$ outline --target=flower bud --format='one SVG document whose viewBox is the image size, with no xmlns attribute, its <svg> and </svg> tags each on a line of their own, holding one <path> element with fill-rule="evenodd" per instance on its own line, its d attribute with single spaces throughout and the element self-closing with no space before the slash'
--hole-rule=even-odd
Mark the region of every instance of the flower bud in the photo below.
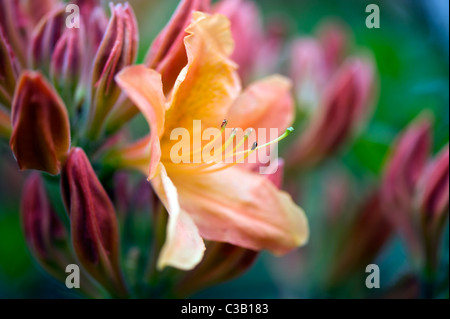
<svg viewBox="0 0 450 319">
<path fill-rule="evenodd" d="M 119 240 L 118 227 L 114 207 L 106 192 L 97 177 L 87 157 L 82 149 L 74 147 L 71 151 L 63 168 L 61 176 L 61 187 L 64 203 L 69 215 L 71 226 L 72 241 L 75 252 L 80 262 L 88 272 L 114 296 L 125 297 L 127 294 L 119 265 Z"/>
<path fill-rule="evenodd" d="M 13 129 L 10 140 L 10 145 L 21 170 L 30 169 L 42 170 L 51 174 L 58 174 L 60 170 L 61 164 L 65 157 L 70 145 L 70 129 L 67 111 L 61 99 L 39 72 L 29 71 L 25 71 L 20 78 L 15 91 L 12 108 L 12 115 L 11 120 Z"/>
<path fill-rule="evenodd" d="M 21 218 L 23 229 L 28 247 L 33 255 L 42 267 L 51 275 L 61 282 L 65 282 L 67 277 L 66 268 L 68 265 L 77 263 L 70 246 L 68 231 L 67 230 L 55 212 L 47 196 L 42 178 L 38 173 L 32 173 L 28 178 L 25 183 L 22 194 L 21 207 Z M 93 297 L 100 297 L 98 289 L 92 281 L 86 275 L 81 269 L 80 278 L 80 290 L 83 294 Z"/>
<path fill-rule="evenodd" d="M 17 73 L 14 65 L 14 61 L 13 54 L 0 28 L 0 105 L 4 105 L 7 109 L 11 109 L 12 98 L 14 93 L 14 89 L 16 84 Z"/>
<path fill-rule="evenodd" d="M 29 1 L 22 1 L 23 5 L 24 12 L 26 12 L 27 16 L 31 19 L 32 25 L 37 25 L 44 16 L 49 12 L 56 6 L 58 5 L 58 0 L 49 0 L 33 1 L 27 0 Z"/>
<path fill-rule="evenodd" d="M 369 110 L 371 103 L 371 99 L 374 88 L 374 72 L 371 62 L 358 59 L 350 59 L 341 69 L 324 93 L 324 97 L 317 110 L 314 114 L 310 124 L 301 136 L 289 157 L 290 163 L 300 163 L 305 166 L 309 165 L 313 165 L 336 153 L 360 125 Z"/>
<path fill-rule="evenodd" d="M 425 168 L 430 152 L 432 136 L 431 129 L 432 124 L 431 119 L 427 116 L 422 115 L 403 132 L 396 142 L 394 146 L 385 169 L 383 185 L 383 198 L 393 207 L 401 207 L 409 210 L 413 198 L 417 183 Z"/>
<path fill-rule="evenodd" d="M 425 175 L 421 186 L 422 186 L 420 198 L 420 209 L 423 214 L 424 222 L 431 223 L 437 222 L 438 224 L 442 223 L 436 221 L 442 218 L 444 214 L 448 213 L 449 205 L 449 147 L 447 145 L 436 158 L 430 166 Z"/>
<path fill-rule="evenodd" d="M 228 281 L 241 275 L 251 267 L 258 256 L 258 252 L 236 246 L 226 243 L 214 242 L 210 242 L 207 247 L 205 254 L 201 263 L 194 269 L 186 273 L 177 285 L 175 291 L 177 297 L 186 297 L 202 289 Z"/>
<path fill-rule="evenodd" d="M 49 72 L 53 52 L 65 28 L 66 13 L 64 7 L 58 7 L 46 15 L 41 20 L 34 30 L 32 36 L 28 54 L 29 56 L 29 62 L 32 68 L 38 68 L 46 74 Z"/>
<path fill-rule="evenodd" d="M 435 270 L 437 264 L 438 250 L 444 226 L 448 216 L 449 210 L 449 149 L 448 144 L 436 158 L 425 172 L 420 183 L 418 193 L 421 228 L 424 240 L 425 256 L 431 271 Z"/>
<path fill-rule="evenodd" d="M 75 97 L 75 91 L 79 82 L 82 81 L 83 61 L 83 28 L 67 28 L 58 41 L 53 51 L 50 72 L 51 77 L 55 86 L 64 96 L 66 101 L 73 101 Z"/>
<path fill-rule="evenodd" d="M 18 0 L 0 0 L 0 28 L 11 47 L 17 56 L 20 65 L 25 67 L 26 61 L 25 54 L 24 54 L 29 35 L 28 32 L 28 22 L 25 16 L 25 13 Z"/>
<path fill-rule="evenodd" d="M 318 29 L 318 37 L 321 44 L 323 48 L 326 65 L 329 71 L 333 71 L 342 63 L 344 59 L 347 55 L 349 48 L 352 42 L 352 36 L 351 32 L 348 28 L 342 21 L 334 20 L 327 20 L 329 21 L 322 22 Z"/>
<path fill-rule="evenodd" d="M 23 228 L 27 244 L 33 255 L 42 266 L 51 274 L 60 281 L 64 281 L 66 277 L 65 268 L 70 262 L 69 258 L 70 252 L 68 238 L 68 234 L 64 226 L 55 213 L 48 199 L 41 176 L 37 173 L 32 173 L 28 178 L 25 183 L 22 194 L 21 213 Z"/>
<path fill-rule="evenodd" d="M 432 124 L 430 118 L 426 115 L 422 114 L 417 120 L 413 122 L 399 138 L 395 144 L 384 171 L 384 175 L 381 189 L 384 208 L 384 211 L 390 221 L 398 230 L 408 244 L 412 254 L 417 258 L 420 251 L 419 239 L 414 225 L 413 206 L 413 200 L 419 180 L 425 169 L 431 146 L 431 128 Z"/>
<path fill-rule="evenodd" d="M 114 80 L 114 76 L 123 68 L 134 63 L 137 52 L 138 35 L 137 24 L 134 14 L 126 2 L 124 5 L 120 4 L 110 6 L 112 13 L 108 26 L 95 58 L 94 62 L 91 82 L 92 88 L 92 100 L 89 127 L 89 137 L 96 138 L 102 132 L 104 121 L 119 97 L 121 91 Z"/>
</svg>

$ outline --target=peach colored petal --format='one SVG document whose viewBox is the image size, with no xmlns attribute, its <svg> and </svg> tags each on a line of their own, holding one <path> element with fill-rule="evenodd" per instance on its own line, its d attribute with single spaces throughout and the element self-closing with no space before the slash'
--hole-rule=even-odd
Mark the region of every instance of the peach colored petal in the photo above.
<svg viewBox="0 0 450 319">
<path fill-rule="evenodd" d="M 181 72 L 175 84 L 166 118 L 166 139 L 169 149 L 172 143 L 169 138 L 172 129 L 180 127 L 188 129 L 192 128 L 192 120 L 202 120 L 202 127 L 219 127 L 226 115 L 228 108 L 239 93 L 241 88 L 239 79 L 236 71 L 237 67 L 229 58 L 234 46 L 229 26 L 229 21 L 223 15 L 209 15 L 196 11 L 193 16 L 193 23 L 185 30 L 189 34 L 185 39 L 185 44 L 188 57 L 188 64 Z"/>
<path fill-rule="evenodd" d="M 263 176 L 235 167 L 215 173 L 206 174 L 200 178 L 186 178 L 182 176 L 176 176 L 172 178 L 178 189 L 181 207 L 190 214 L 200 231 L 202 237 L 209 240 L 226 242 L 249 249 L 258 250 L 266 249 L 276 254 L 283 254 L 307 242 L 309 231 L 306 217 L 302 209 L 295 204 L 287 193 L 278 190 L 271 181 Z"/>
<path fill-rule="evenodd" d="M 205 248 L 204 243 L 195 224 L 191 218 L 179 205 L 177 189 L 169 178 L 163 165 L 159 163 L 158 172 L 153 180 L 151 181 L 155 191 L 169 213 L 169 220 L 167 226 L 167 231 L 166 240 L 160 254 L 157 265 L 160 270 L 167 266 L 172 266 L 184 270 L 189 270 L 195 267 L 201 260 L 203 256 Z"/>
<path fill-rule="evenodd" d="M 149 172 L 149 179 L 154 177 L 157 167 L 161 157 L 160 139 L 164 131 L 165 109 L 165 97 L 162 88 L 161 75 L 155 71 L 147 68 L 142 65 L 127 67 L 116 76 L 116 80 L 119 85 L 136 105 L 145 117 L 150 127 L 150 156 L 151 156 Z"/>
<path fill-rule="evenodd" d="M 287 78 L 277 75 L 273 75 L 258 81 L 250 85 L 236 100 L 228 112 L 227 118 L 229 127 L 235 127 L 244 129 L 249 128 L 264 128 L 268 129 L 273 128 L 279 128 L 280 134 L 293 124 L 294 116 L 294 102 L 290 91 L 292 87 L 291 81 Z"/>
</svg>

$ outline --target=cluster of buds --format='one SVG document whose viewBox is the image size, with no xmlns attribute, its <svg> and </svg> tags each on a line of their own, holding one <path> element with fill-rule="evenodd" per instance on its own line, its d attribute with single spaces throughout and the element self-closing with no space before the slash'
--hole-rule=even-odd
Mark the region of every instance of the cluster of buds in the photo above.
<svg viewBox="0 0 450 319">
<path fill-rule="evenodd" d="M 319 26 L 316 37 L 301 38 L 294 40 L 291 46 L 289 71 L 294 82 L 294 87 L 300 114 L 304 118 L 306 123 L 298 139 L 294 144 L 288 158 L 288 165 L 295 167 L 307 168 L 317 164 L 338 151 L 342 146 L 360 127 L 369 113 L 374 100 L 376 88 L 376 81 L 373 63 L 369 55 L 361 54 L 351 56 L 347 55 L 352 46 L 350 33 L 341 22 L 326 22 Z"/>
<path fill-rule="evenodd" d="M 129 297 L 131 289 L 122 268 L 124 263 L 121 257 L 120 220 L 131 200 L 120 191 L 114 195 L 107 186 L 114 182 L 109 166 L 102 161 L 126 135 L 118 131 L 141 111 L 122 91 L 115 79 L 121 70 L 135 63 L 138 46 L 138 32 L 136 18 L 129 4 L 110 4 L 110 16 L 98 0 L 78 0 L 73 2 L 79 10 L 79 16 L 72 16 L 64 3 L 56 0 L 43 1 L 38 7 L 35 1 L 20 1 L 0 0 L 0 138 L 8 142 L 20 170 L 36 170 L 28 178 L 23 190 L 21 211 L 23 227 L 29 248 L 42 267 L 56 278 L 64 282 L 66 265 L 73 264 L 81 266 L 82 291 L 87 295 L 98 297 L 106 290 L 111 297 Z M 221 12 L 238 22 L 233 23 L 233 34 L 244 36 L 236 41 L 247 42 L 254 34 L 242 34 L 247 29 L 243 22 L 248 15 L 258 21 L 260 12 L 248 1 L 223 0 L 213 7 L 208 0 L 182 0 L 170 21 L 151 45 L 144 63 L 148 67 L 160 73 L 165 95 L 170 96 L 181 71 L 189 61 L 185 46 L 186 28 L 191 24 L 194 11 Z M 181 296 L 235 277 L 248 269 L 259 253 L 255 251 L 229 244 L 210 241 L 203 262 L 195 269 L 184 275 L 174 291 Z M 164 231 L 167 214 L 160 214 L 161 203 L 151 191 L 148 195 L 157 203 L 152 206 L 155 224 L 160 223 L 159 232 Z M 59 181 L 60 194 L 66 213 L 60 212 L 46 189 L 54 181 Z M 242 62 L 242 75 L 249 73 L 245 68 L 252 53 L 237 50 L 234 57 Z M 279 187 L 280 173 L 268 177 Z M 156 229 L 154 241 L 157 250 L 161 250 Z M 148 150 L 149 140 L 143 139 L 141 143 Z M 133 152 L 121 155 L 136 159 Z"/>
</svg>

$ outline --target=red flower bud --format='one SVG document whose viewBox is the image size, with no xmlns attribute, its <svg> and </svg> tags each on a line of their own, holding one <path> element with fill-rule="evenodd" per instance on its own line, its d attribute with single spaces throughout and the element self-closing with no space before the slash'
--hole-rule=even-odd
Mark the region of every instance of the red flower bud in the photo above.
<svg viewBox="0 0 450 319">
<path fill-rule="evenodd" d="M 351 32 L 348 28 L 342 21 L 334 20 L 329 20 L 322 23 L 321 24 L 318 29 L 318 37 L 322 45 L 325 57 L 326 67 L 331 71 L 335 70 L 342 62 L 347 55 L 349 48 L 352 43 Z"/>
<path fill-rule="evenodd" d="M 186 273 L 177 285 L 175 290 L 178 297 L 186 297 L 193 293 L 211 286 L 219 284 L 240 276 L 252 266 L 258 255 L 258 252 L 236 246 L 226 243 L 214 242 L 210 242 L 207 247 L 205 254 L 201 263 L 194 269 Z"/>
<path fill-rule="evenodd" d="M 425 169 L 430 150 L 432 137 L 431 128 L 432 124 L 428 116 L 421 115 L 417 120 L 413 122 L 399 138 L 394 147 L 385 169 L 381 192 L 383 200 L 384 210 L 392 224 L 397 228 L 408 244 L 412 254 L 417 257 L 420 252 L 420 245 L 416 230 L 415 230 L 413 213 L 414 209 L 413 202 L 419 180 Z"/>
<path fill-rule="evenodd" d="M 14 89 L 16 84 L 17 73 L 15 68 L 13 54 L 0 28 L 0 104 L 4 105 L 7 109 L 11 109 L 12 98 L 14 93 Z"/>
<path fill-rule="evenodd" d="M 123 68 L 134 63 L 137 52 L 138 36 L 137 23 L 132 9 L 126 4 L 111 5 L 112 14 L 105 34 L 95 57 L 92 75 L 92 101 L 89 128 L 89 134 L 91 138 L 96 138 L 101 133 L 105 119 L 111 110 L 120 95 L 121 91 L 114 81 L 114 76 Z"/>
<path fill-rule="evenodd" d="M 23 67 L 26 62 L 25 54 L 26 50 L 25 50 L 28 39 L 28 22 L 25 17 L 25 13 L 22 8 L 19 0 L 0 0 L 0 28 L 11 47 L 17 56 L 19 62 Z"/>
<path fill-rule="evenodd" d="M 84 39 L 83 34 L 83 28 L 67 28 L 58 41 L 53 51 L 50 72 L 53 82 L 60 92 L 65 96 L 67 101 L 73 101 L 76 89 L 79 82 L 82 81 L 83 63 L 83 43 Z"/>
<path fill-rule="evenodd" d="M 30 18 L 33 25 L 37 25 L 43 17 L 55 7 L 57 6 L 59 1 L 57 0 L 50 0 L 32 1 L 27 0 L 29 1 L 23 1 L 23 8 L 29 18 Z"/>
<path fill-rule="evenodd" d="M 383 196 L 390 206 L 399 207 L 409 209 L 412 202 L 412 200 L 418 181 L 424 170 L 429 156 L 432 138 L 431 134 L 431 121 L 428 116 L 422 116 L 410 125 L 397 141 L 389 158 L 388 163 L 385 169 L 383 187 Z"/>
<path fill-rule="evenodd" d="M 443 217 L 443 214 L 448 213 L 449 205 L 449 146 L 447 145 L 432 163 L 426 173 L 423 179 L 420 200 L 420 205 L 421 211 L 426 222 L 431 223 L 435 222 Z"/>
<path fill-rule="evenodd" d="M 436 158 L 425 172 L 420 183 L 418 193 L 420 217 L 421 229 L 423 234 L 425 254 L 428 264 L 432 268 L 428 270 L 434 270 L 437 265 L 438 250 L 444 226 L 448 216 L 449 210 L 449 147 L 447 145 Z"/>
<path fill-rule="evenodd" d="M 10 145 L 21 170 L 28 169 L 35 169 L 44 171 L 53 174 L 58 174 L 60 170 L 61 162 L 65 157 L 70 145 L 70 130 L 69 121 L 66 108 L 60 98 L 40 73 L 32 71 L 25 71 L 21 76 L 17 85 L 13 101 L 12 110 L 12 125 L 13 129 L 10 141 Z"/>
<path fill-rule="evenodd" d="M 53 52 L 57 44 L 65 29 L 66 13 L 64 7 L 60 7 L 48 13 L 40 22 L 36 27 L 33 32 L 31 40 L 31 44 L 29 50 L 29 60 L 32 68 L 38 68 L 47 74 L 50 67 Z"/>
<path fill-rule="evenodd" d="M 123 297 L 127 295 L 119 264 L 119 240 L 118 227 L 114 207 L 106 192 L 97 177 L 87 157 L 82 149 L 74 147 L 71 151 L 63 168 L 61 176 L 61 187 L 65 206 L 69 214 L 71 225 L 72 242 L 77 256 L 82 265 L 92 276 L 115 296 Z"/>
<path fill-rule="evenodd" d="M 26 181 L 23 189 L 21 209 L 23 228 L 28 246 L 33 255 L 46 270 L 59 280 L 64 281 L 66 276 L 65 269 L 70 262 L 69 256 L 70 252 L 68 243 L 68 235 L 64 226 L 58 218 L 51 205 L 47 197 L 41 176 L 37 173 L 33 173 Z"/>
</svg>

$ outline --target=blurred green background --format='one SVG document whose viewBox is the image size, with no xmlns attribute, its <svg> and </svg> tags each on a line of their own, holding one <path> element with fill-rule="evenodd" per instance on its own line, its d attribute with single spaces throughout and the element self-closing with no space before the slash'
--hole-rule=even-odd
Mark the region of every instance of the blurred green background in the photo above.
<svg viewBox="0 0 450 319">
<path fill-rule="evenodd" d="M 344 1 L 284 0 L 261 0 L 255 2 L 261 7 L 264 19 L 268 19 L 272 16 L 281 16 L 293 28 L 290 37 L 310 34 L 323 18 L 336 17 L 345 21 L 353 31 L 356 44 L 371 51 L 376 59 L 380 82 L 380 95 L 374 114 L 367 127 L 354 141 L 335 158 L 305 176 L 302 184 L 308 185 L 307 195 L 301 204 L 310 218 L 312 232 L 310 242 L 313 247 L 327 238 L 321 227 L 323 220 L 323 208 L 316 204 L 322 199 L 321 186 L 324 176 L 334 167 L 343 168 L 350 173 L 358 185 L 364 187 L 376 181 L 380 176 L 390 145 L 398 133 L 425 108 L 432 110 L 435 115 L 434 136 L 434 153 L 449 141 L 449 121 L 448 0 L 425 1 L 376 1 L 348 0 Z M 0 187 L 0 298 L 66 298 L 75 297 L 67 289 L 44 273 L 32 259 L 25 245 L 19 219 L 19 196 L 24 174 L 18 172 L 7 145 L 1 144 Z M 291 298 L 324 297 L 315 285 L 315 280 L 308 277 L 308 260 L 299 251 L 282 258 L 277 258 L 264 253 L 245 275 L 230 282 L 206 290 L 194 296 L 202 298 Z M 178 1 L 174 0 L 154 1 L 147 16 L 139 12 L 140 36 L 140 59 L 144 56 L 153 38 L 168 20 Z M 381 267 L 381 287 L 388 287 L 409 270 L 407 254 L 398 238 L 394 238 L 385 248 L 376 262 Z M 365 25 L 366 14 L 365 9 L 368 3 L 376 3 L 380 6 L 381 29 L 368 29 Z M 355 295 L 355 289 L 361 289 L 364 297 L 364 273 L 355 275 L 355 283 L 328 297 L 347 297 Z M 445 255 L 443 266 L 448 272 L 448 221 L 447 223 L 443 248 Z M 287 270 L 291 276 L 283 275 Z"/>
</svg>

